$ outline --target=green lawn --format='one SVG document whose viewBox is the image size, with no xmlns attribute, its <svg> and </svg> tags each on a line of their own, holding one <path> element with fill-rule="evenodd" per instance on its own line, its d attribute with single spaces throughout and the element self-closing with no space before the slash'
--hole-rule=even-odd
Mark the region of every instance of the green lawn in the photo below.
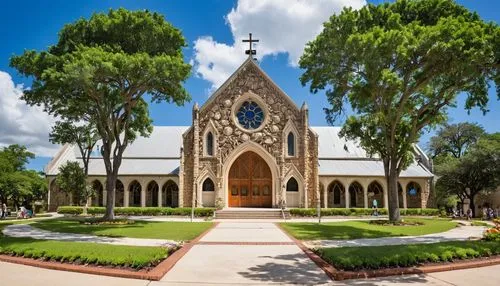
<svg viewBox="0 0 500 286">
<path fill-rule="evenodd" d="M 434 219 L 426 219 L 406 218 L 405 221 L 416 221 L 423 222 L 425 225 L 415 226 L 387 226 L 370 224 L 369 221 L 360 221 L 332 222 L 317 224 L 319 223 L 281 223 L 281 226 L 289 233 L 299 240 L 328 240 L 345 239 L 368 238 L 386 237 L 395 236 L 409 236 L 443 232 L 455 228 L 457 224 L 448 220 Z"/>
<path fill-rule="evenodd" d="M 90 243 L 53 241 L 45 240 L 38 240 L 26 238 L 0 237 L 0 253 L 37 259 L 42 258 L 48 260 L 52 260 L 64 262 L 72 262 L 82 264 L 92 264 L 118 266 L 126 266 L 136 268 L 141 268 L 155 265 L 168 256 L 167 248 L 155 247 L 145 247 L 129 246 L 113 245 Z"/>
<path fill-rule="evenodd" d="M 324 259 L 338 269 L 344 270 L 377 269 L 391 267 L 406 267 L 428 262 L 445 262 L 460 259 L 466 259 L 496 255 L 500 255 L 500 243 L 496 242 L 476 241 L 459 241 L 455 242 L 445 242 L 429 244 L 400 245 L 390 246 L 362 247 L 328 248 L 322 248 L 315 251 Z"/>
<path fill-rule="evenodd" d="M 119 225 L 85 225 L 76 220 L 58 219 L 52 219 L 32 223 L 32 226 L 42 229 L 57 232 L 71 233 L 92 234 L 100 236 L 121 237 L 146 238 L 165 239 L 179 241 L 188 241 L 195 238 L 211 226 L 212 222 L 155 222 L 137 221 L 133 224 Z"/>
</svg>

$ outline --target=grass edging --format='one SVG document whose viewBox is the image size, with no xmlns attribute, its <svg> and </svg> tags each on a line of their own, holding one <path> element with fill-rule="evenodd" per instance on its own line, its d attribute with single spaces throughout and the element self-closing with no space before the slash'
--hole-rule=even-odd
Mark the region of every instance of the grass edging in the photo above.
<svg viewBox="0 0 500 286">
<path fill-rule="evenodd" d="M 401 268 L 389 268 L 376 270 L 360 271 L 347 271 L 339 270 L 334 267 L 317 254 L 307 247 L 299 240 L 294 237 L 285 230 L 279 222 L 274 224 L 299 247 L 318 267 L 324 271 L 327 276 L 333 280 L 342 280 L 364 278 L 382 277 L 409 274 L 420 274 L 438 272 L 457 270 L 475 268 L 496 265 L 500 265 L 500 255 L 476 260 L 470 259 L 451 263 L 425 266 Z"/>
<path fill-rule="evenodd" d="M 100 275 L 115 277 L 137 279 L 155 281 L 159 281 L 195 244 L 211 230 L 219 224 L 214 222 L 211 227 L 210 227 L 193 240 L 174 252 L 152 269 L 146 272 L 142 271 L 134 271 L 126 269 L 118 269 L 86 265 L 77 265 L 51 261 L 43 261 L 30 258 L 18 257 L 0 254 L 0 261 L 38 267 L 48 269 L 66 271 L 89 274 Z"/>
<path fill-rule="evenodd" d="M 174 249 L 169 248 L 144 246 L 115 245 L 84 242 L 71 242 L 52 240 L 41 240 L 23 237 L 2 237 L 0 240 L 0 254 L 18 257 L 31 258 L 37 260 L 46 261 L 65 262 L 78 265 L 90 265 L 119 268 L 128 268 L 138 270 L 151 268 L 157 265 L 171 254 Z"/>
<path fill-rule="evenodd" d="M 423 265 L 445 263 L 500 255 L 500 245 L 498 242 L 478 241 L 449 241 L 436 243 L 420 244 L 398 245 L 371 246 L 332 248 L 319 248 L 314 251 L 335 268 L 347 271 L 354 271 L 375 270 L 391 268 L 415 267 Z"/>
</svg>

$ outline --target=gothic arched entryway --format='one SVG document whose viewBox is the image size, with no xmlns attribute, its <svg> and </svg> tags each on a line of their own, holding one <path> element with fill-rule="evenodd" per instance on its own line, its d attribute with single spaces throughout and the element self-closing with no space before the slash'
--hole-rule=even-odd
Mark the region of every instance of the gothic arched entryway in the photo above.
<svg viewBox="0 0 500 286">
<path fill-rule="evenodd" d="M 232 164 L 229 173 L 229 190 L 228 195 L 229 207 L 272 207 L 272 176 L 270 168 L 263 158 L 253 152 L 249 151 L 240 155 Z"/>
</svg>

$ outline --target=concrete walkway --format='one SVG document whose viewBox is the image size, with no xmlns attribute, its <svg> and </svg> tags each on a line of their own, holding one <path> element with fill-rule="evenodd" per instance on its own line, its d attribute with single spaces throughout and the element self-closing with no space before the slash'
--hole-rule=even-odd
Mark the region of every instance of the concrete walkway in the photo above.
<svg viewBox="0 0 500 286">
<path fill-rule="evenodd" d="M 0 274 L 2 285 L 19 285 L 42 286 L 46 285 L 57 286 L 66 286 L 70 284 L 74 286 L 104 285 L 111 286 L 156 286 L 179 285 L 185 286 L 192 285 L 201 285 L 205 286 L 212 285 L 259 285 L 255 283 L 238 284 L 229 282 L 215 283 L 172 283 L 169 281 L 160 281 L 154 282 L 142 280 L 119 278 L 45 269 L 17 264 L 0 262 Z M 396 276 L 367 279 L 351 280 L 330 282 L 323 285 L 354 285 L 365 286 L 388 285 L 424 285 L 447 286 L 453 285 L 462 286 L 480 285 L 483 286 L 497 286 L 500 279 L 500 265 L 486 267 L 435 273 L 423 275 Z"/>
<path fill-rule="evenodd" d="M 329 247 L 344 247 L 367 246 L 398 245 L 434 243 L 449 241 L 461 241 L 468 240 L 471 238 L 480 238 L 487 227 L 467 226 L 461 226 L 442 233 L 437 233 L 418 236 L 386 237 L 382 238 L 371 238 L 347 240 L 325 240 L 305 241 L 304 243 L 308 248 Z"/>
<path fill-rule="evenodd" d="M 271 223 L 238 222 L 240 223 L 221 223 L 201 239 L 163 278 L 160 282 L 165 282 L 177 285 L 193 285 L 197 284 L 210 285 L 229 285 L 288 284 L 311 285 L 325 284 L 331 281 L 322 270 L 315 265 L 292 240 L 281 231 L 277 226 Z"/>
<path fill-rule="evenodd" d="M 52 240 L 78 242 L 85 242 L 119 245 L 144 246 L 155 246 L 172 247 L 177 245 L 178 243 L 170 240 L 154 239 L 146 239 L 123 237 L 107 237 L 83 234 L 77 234 L 54 232 L 39 229 L 27 224 L 21 224 L 17 225 L 10 225 L 4 228 L 2 232 L 4 235 L 14 237 L 27 237 L 37 239 Z"/>
</svg>

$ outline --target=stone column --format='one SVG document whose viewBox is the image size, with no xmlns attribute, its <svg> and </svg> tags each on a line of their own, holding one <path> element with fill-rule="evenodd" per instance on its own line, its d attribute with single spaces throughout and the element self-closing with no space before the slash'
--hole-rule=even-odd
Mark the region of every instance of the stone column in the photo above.
<svg viewBox="0 0 500 286">
<path fill-rule="evenodd" d="M 141 207 L 145 207 L 146 205 L 146 189 L 143 188 L 142 183 L 141 186 Z"/>
<path fill-rule="evenodd" d="M 348 190 L 349 189 L 345 189 L 345 208 L 349 208 L 350 206 L 350 194 Z"/>
<path fill-rule="evenodd" d="M 162 188 L 161 190 L 160 185 L 158 185 L 158 207 L 162 207 Z"/>
<path fill-rule="evenodd" d="M 367 187 L 363 187 L 364 203 L 364 208 L 369 208 L 368 199 L 368 189 Z"/>
<path fill-rule="evenodd" d="M 407 186 L 408 183 L 406 182 L 403 188 L 403 185 L 402 188 L 402 192 L 403 204 L 403 208 L 406 209 L 407 209 L 407 194 L 406 190 Z"/>
<path fill-rule="evenodd" d="M 124 207 L 129 207 L 130 205 L 129 198 L 130 200 L 130 192 L 128 186 L 126 186 L 128 187 L 124 189 Z"/>
<path fill-rule="evenodd" d="M 384 188 L 383 192 L 384 200 L 384 208 L 388 209 L 388 192 L 387 188 Z"/>
<path fill-rule="evenodd" d="M 324 208 L 327 208 L 328 206 L 328 192 L 327 187 L 324 187 L 323 192 L 324 196 L 324 200 L 323 205 L 324 203 Z"/>
<path fill-rule="evenodd" d="M 107 204 L 107 192 L 104 188 L 103 190 L 103 205 L 106 206 Z"/>
</svg>

